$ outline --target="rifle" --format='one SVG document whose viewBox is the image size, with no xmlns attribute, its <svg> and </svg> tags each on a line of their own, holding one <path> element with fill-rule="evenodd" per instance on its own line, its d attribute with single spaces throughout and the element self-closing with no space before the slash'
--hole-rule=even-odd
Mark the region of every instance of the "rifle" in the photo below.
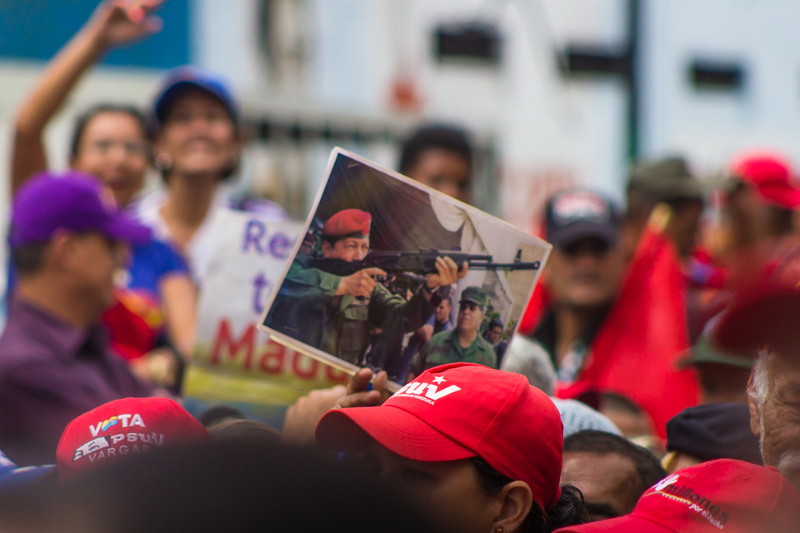
<svg viewBox="0 0 800 533">
<path fill-rule="evenodd" d="M 455 250 L 442 251 L 434 249 L 423 249 L 417 252 L 393 251 L 377 251 L 371 252 L 363 260 L 349 262 L 339 259 L 312 257 L 305 258 L 302 265 L 308 268 L 316 268 L 335 275 L 348 276 L 366 268 L 379 268 L 389 273 L 403 273 L 408 272 L 425 275 L 437 272 L 435 265 L 437 257 L 450 257 L 461 269 L 461 265 L 466 262 L 470 270 L 504 270 L 508 271 L 523 270 L 538 270 L 540 266 L 540 261 L 528 262 L 521 261 L 522 250 L 518 250 L 513 263 L 495 263 L 491 255 L 470 254 Z"/>
</svg>

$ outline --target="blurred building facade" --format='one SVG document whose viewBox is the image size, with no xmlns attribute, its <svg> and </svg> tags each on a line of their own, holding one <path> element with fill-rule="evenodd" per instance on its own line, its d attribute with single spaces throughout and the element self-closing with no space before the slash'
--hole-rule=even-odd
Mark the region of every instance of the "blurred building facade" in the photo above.
<svg viewBox="0 0 800 533">
<path fill-rule="evenodd" d="M 303 219 L 313 202 L 331 146 L 342 146 L 394 168 L 400 140 L 421 120 L 461 123 L 474 132 L 479 150 L 475 204 L 525 229 L 532 229 L 545 194 L 572 184 L 587 184 L 621 198 L 629 158 L 683 152 L 699 172 L 716 172 L 741 148 L 771 146 L 796 159 L 800 144 L 800 48 L 794 22 L 800 18 L 800 4 L 791 0 L 705 0 L 504 0 L 167 0 L 161 11 L 165 26 L 161 34 L 129 49 L 117 51 L 89 75 L 49 132 L 48 141 L 56 166 L 65 166 L 71 117 L 94 102 L 109 100 L 147 105 L 157 80 L 167 68 L 190 62 L 224 74 L 240 94 L 251 137 L 242 171 L 242 186 L 282 202 L 296 218 Z M 0 3 L 0 122 L 0 164 L 7 177 L 10 130 L 15 107 L 45 62 L 81 26 L 98 0 L 14 0 Z M 7 204 L 5 188 L 0 203 Z"/>
</svg>

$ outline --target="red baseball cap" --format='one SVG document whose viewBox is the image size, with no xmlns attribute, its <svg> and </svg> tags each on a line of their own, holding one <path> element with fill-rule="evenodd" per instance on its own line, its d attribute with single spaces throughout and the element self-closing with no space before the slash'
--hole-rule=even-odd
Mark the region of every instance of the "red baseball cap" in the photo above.
<svg viewBox="0 0 800 533">
<path fill-rule="evenodd" d="M 325 223 L 323 227 L 323 235 L 333 237 L 343 237 L 351 235 L 362 236 L 369 236 L 372 217 L 370 213 L 357 209 L 347 209 L 338 212 L 329 218 Z"/>
<path fill-rule="evenodd" d="M 736 177 L 753 186 L 761 198 L 766 202 L 783 208 L 792 209 L 800 206 L 800 186 L 796 183 L 788 161 L 776 154 L 766 153 L 754 153 L 739 158 L 733 163 L 731 172 Z"/>
<path fill-rule="evenodd" d="M 57 446 L 56 457 L 60 477 L 68 478 L 97 465 L 117 460 L 128 455 L 143 452 L 153 448 L 188 442 L 209 440 L 208 433 L 201 423 L 173 400 L 161 397 L 146 398 L 127 398 L 111 401 L 85 413 L 72 420 L 64 430 Z"/>
<path fill-rule="evenodd" d="M 404 386 L 380 406 L 338 409 L 330 411 L 321 419 L 316 431 L 316 439 L 323 447 L 340 452 L 365 452 L 371 438 L 395 454 L 416 461 L 446 461 L 479 457 L 506 477 L 526 482 L 531 488 L 534 501 L 544 509 L 552 507 L 560 499 L 560 476 L 562 464 L 563 428 L 559 412 L 551 400 L 541 391 L 531 386 L 522 375 L 493 369 L 482 365 L 466 363 L 455 363 L 431 368 Z"/>
<path fill-rule="evenodd" d="M 621 517 L 559 529 L 555 533 L 719 533 L 787 533 L 796 531 L 800 522 L 800 493 L 773 467 L 766 467 L 731 459 L 720 459 L 685 468 L 665 478 L 644 493 L 631 513 Z"/>
</svg>

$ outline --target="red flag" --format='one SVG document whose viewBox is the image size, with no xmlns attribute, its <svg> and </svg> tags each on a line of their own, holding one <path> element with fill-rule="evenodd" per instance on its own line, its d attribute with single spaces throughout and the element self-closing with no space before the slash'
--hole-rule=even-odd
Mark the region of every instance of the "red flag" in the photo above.
<svg viewBox="0 0 800 533">
<path fill-rule="evenodd" d="M 619 297 L 595 339 L 588 361 L 577 382 L 565 392 L 591 389 L 618 393 L 627 397 L 644 409 L 652 418 L 656 433 L 663 438 L 668 420 L 683 409 L 698 404 L 699 392 L 696 378 L 692 370 L 678 370 L 675 363 L 689 346 L 686 309 L 686 280 L 674 246 L 664 235 L 648 227 L 642 235 Z"/>
</svg>

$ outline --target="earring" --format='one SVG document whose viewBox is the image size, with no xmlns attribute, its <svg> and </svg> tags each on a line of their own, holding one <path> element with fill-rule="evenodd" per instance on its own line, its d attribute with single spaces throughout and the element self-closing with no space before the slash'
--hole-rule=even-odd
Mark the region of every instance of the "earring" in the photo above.
<svg viewBox="0 0 800 533">
<path fill-rule="evenodd" d="M 498 527 L 495 529 L 495 533 L 504 533 L 504 528 L 502 527 Z"/>
<path fill-rule="evenodd" d="M 172 165 L 172 160 L 170 156 L 166 153 L 161 152 L 155 156 L 154 164 L 157 169 L 161 171 L 166 171 L 170 169 Z"/>
</svg>

